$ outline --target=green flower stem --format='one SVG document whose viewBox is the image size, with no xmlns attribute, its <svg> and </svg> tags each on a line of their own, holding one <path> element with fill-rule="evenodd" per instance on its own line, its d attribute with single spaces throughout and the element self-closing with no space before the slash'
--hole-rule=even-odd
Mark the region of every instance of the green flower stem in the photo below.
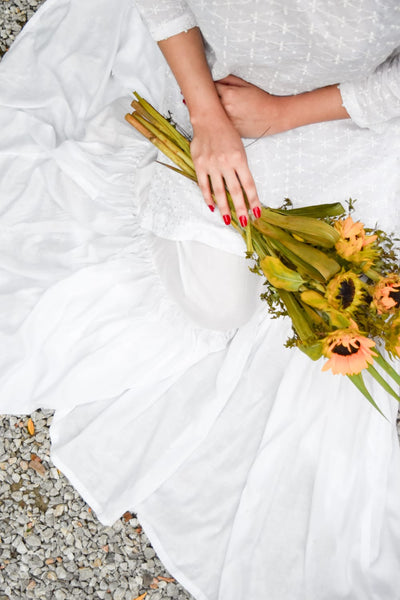
<svg viewBox="0 0 400 600">
<path fill-rule="evenodd" d="M 365 276 L 372 280 L 372 281 L 377 282 L 381 279 L 381 275 L 376 271 L 372 269 L 368 269 L 368 270 L 364 272 Z"/>
<path fill-rule="evenodd" d="M 136 97 L 139 104 L 142 108 L 149 116 L 152 119 L 157 123 L 164 133 L 177 143 L 177 144 L 185 153 L 190 155 L 190 143 L 188 139 L 177 131 L 177 129 L 162 115 L 150 104 L 144 99 L 136 92 L 134 92 L 135 97 Z"/>
<path fill-rule="evenodd" d="M 136 113 L 132 116 L 140 123 L 145 127 L 177 157 L 186 163 L 186 164 L 193 173 L 195 173 L 194 165 L 190 155 L 188 155 L 181 149 L 167 136 L 155 126 L 149 122 L 142 116 Z"/>
<path fill-rule="evenodd" d="M 314 332 L 306 314 L 302 309 L 294 294 L 283 290 L 277 290 L 281 299 L 286 307 L 288 314 L 299 337 L 304 342 L 308 342 L 315 337 Z"/>
<path fill-rule="evenodd" d="M 185 173 L 190 176 L 196 176 L 195 171 L 183 160 L 177 155 L 175 151 L 170 149 L 170 147 L 160 140 L 158 134 L 150 131 L 149 126 L 153 127 L 144 119 L 135 113 L 132 115 L 128 114 L 124 117 L 132 126 L 149 140 L 155 146 L 173 162 Z"/>
<path fill-rule="evenodd" d="M 166 163 L 157 160 L 156 162 L 166 167 L 175 172 L 184 176 L 194 182 L 198 184 L 196 175 L 191 175 L 188 173 L 178 168 Z"/>
</svg>

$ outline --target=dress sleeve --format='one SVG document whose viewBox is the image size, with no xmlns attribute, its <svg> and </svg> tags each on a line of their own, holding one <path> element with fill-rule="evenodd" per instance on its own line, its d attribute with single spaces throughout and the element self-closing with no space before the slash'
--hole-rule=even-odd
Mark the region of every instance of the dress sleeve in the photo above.
<svg viewBox="0 0 400 600">
<path fill-rule="evenodd" d="M 192 28 L 197 25 L 195 17 L 185 0 L 136 0 L 136 5 L 143 18 L 146 22 L 153 38 L 157 41 L 162 40 Z"/>
<path fill-rule="evenodd" d="M 370 75 L 357 81 L 341 83 L 339 87 L 342 95 L 343 104 L 353 121 L 361 127 L 373 128 L 386 121 L 400 116 L 400 46 Z"/>
</svg>

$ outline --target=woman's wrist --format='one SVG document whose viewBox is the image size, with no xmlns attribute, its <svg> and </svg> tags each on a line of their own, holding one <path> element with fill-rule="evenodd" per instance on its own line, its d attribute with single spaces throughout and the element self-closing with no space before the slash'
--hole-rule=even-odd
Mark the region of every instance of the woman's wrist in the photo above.
<svg viewBox="0 0 400 600">
<path fill-rule="evenodd" d="M 192 103 L 186 102 L 189 112 L 190 119 L 193 129 L 194 129 L 205 124 L 211 125 L 222 122 L 228 119 L 228 118 L 217 94 L 216 93 L 215 97 L 211 96 L 205 99 L 202 99 L 201 103 L 196 102 Z"/>
<path fill-rule="evenodd" d="M 349 118 L 349 115 L 343 105 L 340 91 L 337 85 L 332 85 L 306 92 L 292 96 L 280 97 L 280 108 L 283 130 L 294 129 L 305 125 L 334 120 L 339 120 Z"/>
</svg>

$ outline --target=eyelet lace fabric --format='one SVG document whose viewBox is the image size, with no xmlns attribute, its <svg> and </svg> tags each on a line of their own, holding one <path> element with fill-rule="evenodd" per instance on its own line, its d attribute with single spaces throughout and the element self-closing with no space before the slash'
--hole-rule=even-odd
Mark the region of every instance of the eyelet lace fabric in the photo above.
<svg viewBox="0 0 400 600">
<path fill-rule="evenodd" d="M 294 94 L 330 84 L 343 83 L 347 99 L 351 92 L 358 101 L 358 106 L 349 99 L 350 114 L 354 111 L 354 118 L 367 126 L 400 115 L 400 60 L 392 54 L 400 43 L 400 6 L 397 0 L 307 0 L 300 2 L 296 0 L 248 0 L 244 2 L 205 0 L 138 0 L 137 5 L 148 24 L 152 35 L 158 40 L 178 33 L 177 24 L 182 23 L 181 31 L 197 23 L 210 49 L 210 60 L 215 80 L 232 73 L 249 81 L 273 94 Z M 391 54 L 391 59 L 375 71 Z"/>
<path fill-rule="evenodd" d="M 400 121 L 400 5 L 394 0 L 319 1 L 315 0 L 277 2 L 273 1 L 219 2 L 211 0 L 180 2 L 139 0 L 138 7 L 157 40 L 179 19 L 195 19 L 206 40 L 208 57 L 214 80 L 232 73 L 276 95 L 294 94 L 336 83 L 340 84 L 344 104 L 352 119 L 312 125 L 258 140 L 243 140 L 261 201 L 266 205 L 279 206 L 287 196 L 298 205 L 326 201 L 345 201 L 351 197 L 359 199 L 359 214 L 365 218 L 379 221 L 382 227 L 393 227 L 393 203 L 399 194 L 399 181 L 393 170 L 400 171 L 397 158 Z M 156 164 L 150 191 L 141 208 L 142 225 L 159 235 L 173 239 L 197 239 L 233 252 L 243 252 L 243 246 L 232 231 L 228 232 L 217 214 L 211 215 L 191 182 L 179 181 L 179 176 Z M 177 85 L 168 68 L 162 110 L 190 132 L 190 122 Z M 379 160 L 379 184 L 375 175 Z"/>
</svg>

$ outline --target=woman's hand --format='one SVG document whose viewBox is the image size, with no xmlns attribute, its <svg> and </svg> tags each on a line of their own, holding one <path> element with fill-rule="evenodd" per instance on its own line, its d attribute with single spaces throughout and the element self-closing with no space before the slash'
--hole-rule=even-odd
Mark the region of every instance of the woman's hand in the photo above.
<svg viewBox="0 0 400 600">
<path fill-rule="evenodd" d="M 214 209 L 213 194 L 226 224 L 230 223 L 230 213 L 225 190 L 225 183 L 231 194 L 234 205 L 242 226 L 246 226 L 248 217 L 248 208 L 252 210 L 256 217 L 260 215 L 260 205 L 253 178 L 248 168 L 246 154 L 239 134 L 222 105 L 209 69 L 205 54 L 203 41 L 200 30 L 196 27 L 159 42 L 160 47 L 175 76 L 184 97 L 189 112 L 194 134 L 191 146 L 191 151 L 201 191 L 208 206 Z M 248 207 L 245 203 L 244 193 L 248 201 Z"/>
<path fill-rule="evenodd" d="M 246 227 L 248 220 L 248 206 L 256 217 L 260 216 L 261 205 L 257 195 L 256 187 L 248 166 L 246 154 L 239 134 L 222 108 L 192 121 L 194 135 L 191 144 L 191 154 L 193 159 L 200 188 L 204 198 L 210 209 L 214 210 L 213 195 L 226 225 L 230 223 L 230 212 L 225 189 L 225 184 L 231 195 L 236 213 L 242 226 Z M 248 204 L 247 208 L 246 197 Z"/>
<path fill-rule="evenodd" d="M 222 105 L 241 137 L 248 138 L 256 138 L 281 132 L 291 128 L 289 124 L 287 106 L 287 97 L 272 95 L 258 87 L 230 74 L 229 76 L 216 82 L 216 86 Z"/>
<path fill-rule="evenodd" d="M 216 82 L 217 91 L 225 111 L 231 120 L 241 137 L 257 138 L 262 136 L 271 135 L 313 123 L 350 118 L 343 105 L 339 88 L 335 84 L 291 96 L 275 96 L 233 75 L 229 76 Z"/>
</svg>

